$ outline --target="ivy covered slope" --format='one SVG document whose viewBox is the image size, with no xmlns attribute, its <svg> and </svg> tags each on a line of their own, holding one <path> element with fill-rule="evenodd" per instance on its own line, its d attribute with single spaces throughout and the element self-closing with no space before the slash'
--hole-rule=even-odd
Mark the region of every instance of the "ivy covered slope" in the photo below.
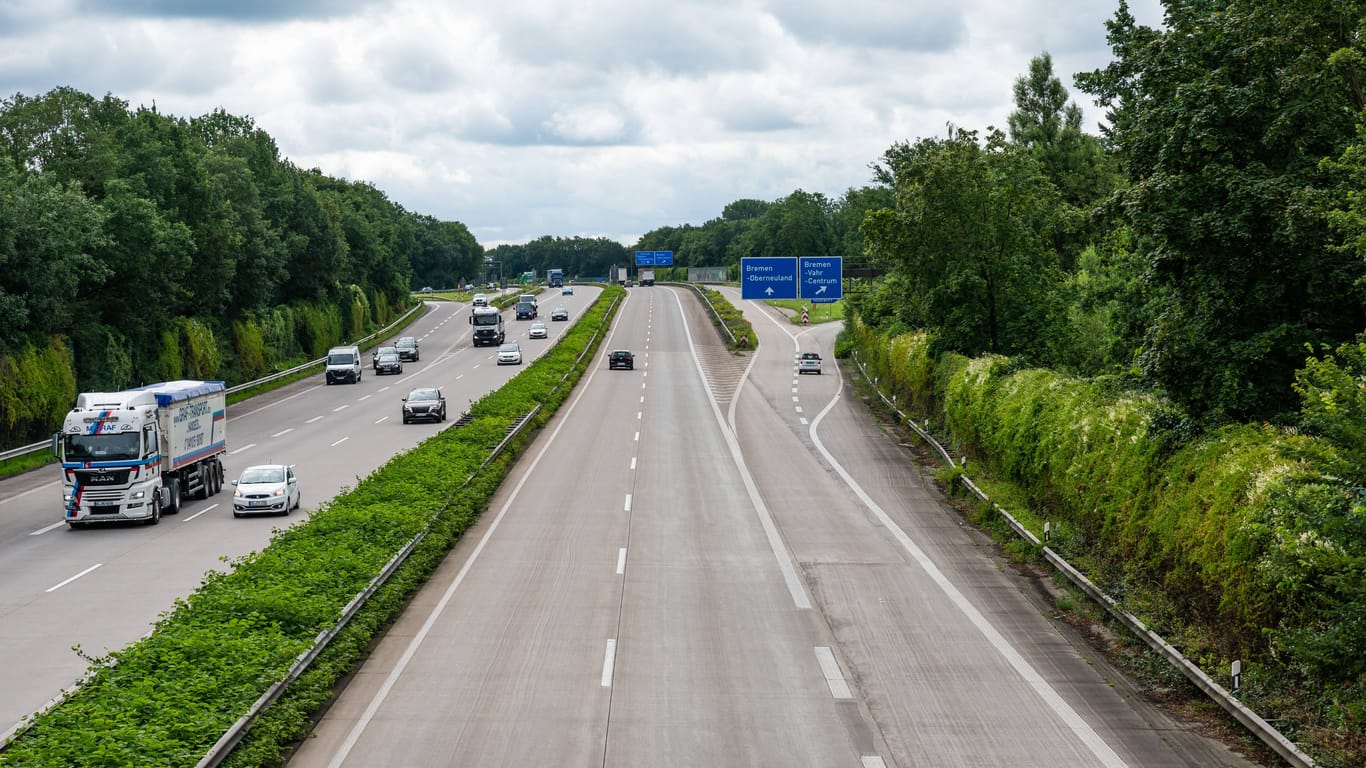
<svg viewBox="0 0 1366 768">
<path fill-rule="evenodd" d="M 193 765 L 272 683 L 282 679 L 293 659 L 336 622 L 342 610 L 404 545 L 430 523 L 433 531 L 418 551 L 316 665 L 263 720 L 234 757 L 235 764 L 254 765 L 277 763 L 286 744 L 306 734 L 308 714 L 326 698 L 331 686 L 364 655 L 370 638 L 401 610 L 404 601 L 436 567 L 448 549 L 482 511 L 516 455 L 530 438 L 528 429 L 500 460 L 479 468 L 517 420 L 542 405 L 531 426 L 546 422 L 569 394 L 604 335 L 623 289 L 610 286 L 552 349 L 498 390 L 474 403 L 471 424 L 439 433 L 409 452 L 396 457 L 312 515 L 307 522 L 279 532 L 265 549 L 237 560 L 228 572 L 210 572 L 199 589 L 163 617 L 150 635 L 96 666 L 88 683 L 54 709 L 42 715 L 0 757 L 0 765 L 28 766 Z"/>
<path fill-rule="evenodd" d="M 853 346 L 881 389 L 930 419 L 979 468 L 969 472 L 1000 498 L 1012 498 L 1039 535 L 1045 518 L 1062 527 L 1054 546 L 1217 679 L 1224 679 L 1232 659 L 1244 661 L 1243 700 L 1331 765 L 1359 765 L 1366 737 L 1366 502 L 1359 465 L 1327 440 L 1268 425 L 1234 424 L 1200 433 L 1163 399 L 1020 364 L 1013 358 L 989 355 L 971 359 L 951 352 L 933 355 L 934 339 L 924 332 L 885 335 L 853 322 Z"/>
</svg>

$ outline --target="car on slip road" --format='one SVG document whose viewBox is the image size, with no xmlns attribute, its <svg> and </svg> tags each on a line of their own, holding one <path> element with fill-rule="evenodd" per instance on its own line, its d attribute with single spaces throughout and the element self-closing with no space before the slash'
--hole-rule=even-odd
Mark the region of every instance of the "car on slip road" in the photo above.
<svg viewBox="0 0 1366 768">
<path fill-rule="evenodd" d="M 623 349 L 612 350 L 609 354 L 609 370 L 614 369 L 620 369 L 633 370 L 634 366 L 634 357 L 633 352 Z"/>
<path fill-rule="evenodd" d="M 810 352 L 801 354 L 797 361 L 797 372 L 800 374 L 813 373 L 818 375 L 822 373 L 822 359 L 818 353 Z"/>
<path fill-rule="evenodd" d="M 402 417 L 404 425 L 419 420 L 426 420 L 439 422 L 445 421 L 447 413 L 446 400 L 439 388 L 414 388 L 403 400 Z"/>
</svg>

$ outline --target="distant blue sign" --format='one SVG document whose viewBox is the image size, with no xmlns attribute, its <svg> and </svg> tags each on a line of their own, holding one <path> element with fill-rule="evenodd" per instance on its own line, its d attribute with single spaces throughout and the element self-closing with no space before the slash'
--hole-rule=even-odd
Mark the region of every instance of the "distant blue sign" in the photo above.
<svg viewBox="0 0 1366 768">
<path fill-rule="evenodd" d="M 671 266 L 673 263 L 673 251 L 635 251 L 635 266 Z"/>
<path fill-rule="evenodd" d="M 818 303 L 832 303 L 842 298 L 842 257 L 801 257 L 800 262 L 801 281 L 800 288 L 800 298 Z"/>
<path fill-rule="evenodd" d="M 798 259 L 791 257 L 747 257 L 741 259 L 741 267 L 742 299 L 750 300 L 785 299 L 796 299 L 798 295 Z"/>
</svg>

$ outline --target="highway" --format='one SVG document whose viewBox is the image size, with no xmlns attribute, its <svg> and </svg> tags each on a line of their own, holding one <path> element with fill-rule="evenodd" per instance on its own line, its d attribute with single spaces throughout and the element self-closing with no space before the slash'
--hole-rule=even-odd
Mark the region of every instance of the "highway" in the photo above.
<svg viewBox="0 0 1366 768">
<path fill-rule="evenodd" d="M 471 346 L 468 305 L 430 301 L 423 316 L 400 334 L 419 338 L 420 360 L 406 363 L 402 375 L 376 376 L 367 364 L 361 383 L 325 386 L 322 373 L 228 408 L 227 478 L 234 480 L 245 466 L 263 463 L 292 463 L 300 479 L 304 514 L 234 519 L 231 508 L 231 486 L 207 500 L 186 499 L 178 515 L 164 516 L 157 526 L 129 525 L 70 530 L 63 522 L 58 468 L 51 466 L 0 482 L 0 740 L 80 678 L 89 665 L 72 647 L 99 658 L 144 636 L 159 616 L 196 588 L 209 570 L 227 568 L 226 562 L 265 547 L 275 529 L 290 525 L 393 457 L 445 427 L 474 400 L 497 388 L 524 367 L 496 365 L 495 348 Z M 574 296 L 560 296 L 558 290 L 542 293 L 540 318 L 551 332 L 548 340 L 527 340 L 530 321 L 514 321 L 507 311 L 507 341 L 519 341 L 528 362 L 552 344 L 570 323 L 547 321 L 550 309 L 564 305 L 575 319 L 597 296 L 601 289 L 578 287 Z M 401 424 L 401 398 L 417 386 L 441 386 L 447 399 L 450 418 L 445 424 Z"/>
<path fill-rule="evenodd" d="M 478 525 L 468 533 L 351 681 L 292 760 L 294 766 L 554 765 L 559 766 L 1249 766 L 1242 758 L 1153 708 L 1052 614 L 1022 577 L 996 559 L 990 541 L 965 525 L 844 387 L 832 353 L 836 327 L 796 328 L 732 293 L 762 340 L 755 355 L 727 354 L 699 305 L 686 290 L 660 286 L 631 289 L 605 350 L 624 347 L 636 352 L 636 371 L 608 371 L 603 356 L 513 471 Z M 793 362 L 799 351 L 821 351 L 827 373 L 798 377 Z"/>
</svg>

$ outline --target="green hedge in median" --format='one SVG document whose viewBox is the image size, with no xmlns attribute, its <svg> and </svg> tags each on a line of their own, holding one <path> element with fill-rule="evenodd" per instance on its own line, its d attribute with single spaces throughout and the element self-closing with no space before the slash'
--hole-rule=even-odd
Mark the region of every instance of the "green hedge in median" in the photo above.
<svg viewBox="0 0 1366 768">
<path fill-rule="evenodd" d="M 193 765 L 284 672 L 400 549 L 430 523 L 430 533 L 405 564 L 310 669 L 260 721 L 231 760 L 234 765 L 278 764 L 289 744 L 306 734 L 309 714 L 326 699 L 333 684 L 362 659 L 374 634 L 383 630 L 487 504 L 516 455 L 569 394 L 605 333 L 623 290 L 609 287 L 550 350 L 501 388 L 472 404 L 470 425 L 445 430 L 393 459 L 316 511 L 308 522 L 278 532 L 266 548 L 236 560 L 227 572 L 209 572 L 200 588 L 164 615 L 148 637 L 96 663 L 86 683 L 60 704 L 40 716 L 0 754 L 0 765 L 31 766 Z M 521 416 L 543 406 L 509 451 L 480 472 L 479 467 Z"/>
</svg>

